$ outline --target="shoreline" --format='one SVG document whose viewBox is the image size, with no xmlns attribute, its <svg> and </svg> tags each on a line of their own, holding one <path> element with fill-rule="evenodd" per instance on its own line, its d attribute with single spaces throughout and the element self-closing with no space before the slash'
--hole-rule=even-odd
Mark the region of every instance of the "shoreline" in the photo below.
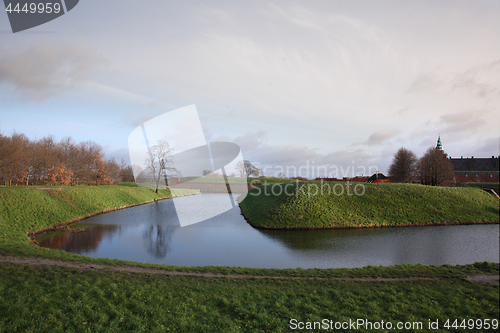
<svg viewBox="0 0 500 333">
<path fill-rule="evenodd" d="M 100 211 L 81 217 L 76 218 L 65 222 L 62 222 L 56 225 L 33 231 L 28 232 L 27 235 L 30 239 L 30 244 L 35 244 L 33 245 L 39 246 L 36 238 L 41 235 L 49 232 L 65 230 L 69 229 L 70 225 L 81 221 L 94 216 L 124 209 L 143 205 L 148 204 L 162 200 L 172 199 L 176 197 L 181 197 L 197 195 L 201 193 L 195 193 L 193 194 L 189 194 L 178 196 L 174 196 L 156 199 L 136 204 L 111 208 Z"/>
<path fill-rule="evenodd" d="M 436 223 L 432 222 L 428 223 L 408 224 L 382 225 L 365 225 L 343 226 L 314 227 L 280 227 L 260 226 L 253 224 L 250 220 L 244 213 L 239 204 L 240 212 L 243 217 L 249 225 L 257 229 L 270 230 L 314 230 L 337 229 L 355 229 L 378 228 L 405 227 L 418 227 L 433 226 L 456 225 L 466 225 L 489 224 L 500 224 L 500 221 L 490 221 L 482 222 L 484 221 L 474 222 L 448 222 Z"/>
</svg>

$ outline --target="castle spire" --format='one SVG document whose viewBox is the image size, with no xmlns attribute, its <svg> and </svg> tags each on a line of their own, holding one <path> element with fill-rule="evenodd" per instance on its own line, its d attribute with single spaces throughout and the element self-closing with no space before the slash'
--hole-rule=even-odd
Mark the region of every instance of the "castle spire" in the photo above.
<svg viewBox="0 0 500 333">
<path fill-rule="evenodd" d="M 437 141 L 437 144 L 436 149 L 442 151 L 444 151 L 440 137 L 440 134 Z"/>
</svg>

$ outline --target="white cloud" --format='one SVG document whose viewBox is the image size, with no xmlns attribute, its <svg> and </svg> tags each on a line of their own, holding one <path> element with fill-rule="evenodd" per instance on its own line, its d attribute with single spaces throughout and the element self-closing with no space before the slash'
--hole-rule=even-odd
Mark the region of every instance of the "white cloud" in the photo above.
<svg viewBox="0 0 500 333">
<path fill-rule="evenodd" d="M 379 145 L 384 142 L 394 137 L 400 133 L 400 131 L 396 129 L 383 129 L 385 130 L 380 130 L 373 133 L 372 133 L 364 144 L 366 144 L 370 146 L 375 145 Z"/>
<path fill-rule="evenodd" d="M 158 1 L 138 15 L 134 8 L 124 7 L 108 20 L 96 22 L 86 30 L 78 28 L 88 23 L 87 11 L 75 11 L 67 31 L 42 37 L 53 39 L 58 46 L 65 40 L 77 40 L 83 45 L 92 45 L 111 62 L 106 77 L 93 77 L 106 104 L 130 107 L 120 115 L 127 125 L 136 125 L 160 112 L 196 103 L 207 137 L 239 140 L 248 159 L 273 164 L 291 164 L 313 159 L 319 163 L 368 163 L 382 166 L 401 145 L 418 153 L 435 144 L 438 134 L 442 135 L 446 150 L 455 155 L 465 151 L 469 142 L 478 144 L 498 135 L 500 96 L 500 27 L 498 2 L 453 1 L 429 2 L 368 1 L 364 2 L 346 2 L 320 1 L 304 4 L 298 1 L 208 3 L 204 2 L 162 4 Z M 17 77 L 10 74 L 0 79 L 3 83 L 39 100 L 80 84 L 83 77 L 90 78 L 94 62 L 81 60 L 83 71 L 68 75 L 53 69 L 41 73 L 42 84 L 30 85 L 31 73 Z M 2 50 L 14 64 L 14 50 L 25 57 L 30 46 L 19 48 L 2 44 Z M 109 1 L 101 5 L 103 11 L 111 11 L 117 2 Z M 45 60 L 54 67 L 60 57 Z M 166 11 L 172 14 L 168 20 L 163 17 Z M 238 133 L 253 133 L 249 137 Z M 116 99 L 127 103 L 114 103 Z"/>
<path fill-rule="evenodd" d="M 74 88 L 91 77 L 97 69 L 108 62 L 93 48 L 82 43 L 70 45 L 49 41 L 39 41 L 24 47 L 0 48 L 0 82 L 12 86 L 22 100 L 34 99 L 40 101 L 59 94 L 66 90 Z"/>
</svg>

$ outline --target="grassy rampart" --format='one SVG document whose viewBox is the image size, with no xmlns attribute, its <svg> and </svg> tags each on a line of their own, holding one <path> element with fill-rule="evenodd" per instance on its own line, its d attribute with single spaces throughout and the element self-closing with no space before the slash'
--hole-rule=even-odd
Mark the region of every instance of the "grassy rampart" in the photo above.
<svg viewBox="0 0 500 333">
<path fill-rule="evenodd" d="M 158 194 L 151 190 L 138 187 L 133 184 L 126 185 L 98 186 L 28 186 L 6 187 L 0 188 L 0 248 L 4 245 L 11 245 L 15 243 L 30 243 L 28 233 L 56 226 L 62 223 L 66 223 L 104 212 L 123 208 L 167 198 L 172 198 L 169 190 L 160 190 Z M 185 195 L 197 193 L 199 191 L 185 189 Z"/>
<path fill-rule="evenodd" d="M 292 319 L 302 322 L 321 322 L 325 319 L 340 323 L 361 319 L 372 322 L 421 322 L 424 331 L 429 320 L 440 322 L 440 329 L 434 332 L 447 331 L 443 326 L 447 319 L 464 318 L 482 319 L 481 323 L 499 319 L 498 286 L 478 285 L 465 279 L 468 274 L 499 272 L 499 264 L 485 263 L 463 266 L 445 266 L 401 265 L 390 267 L 369 267 L 353 269 L 256 269 L 237 267 L 186 267 L 157 265 L 86 257 L 60 251 L 37 247 L 29 242 L 28 232 L 45 228 L 104 211 L 170 197 L 169 191 L 161 191 L 157 196 L 153 191 L 136 187 L 118 186 L 96 187 L 21 187 L 0 189 L 0 256 L 11 255 L 37 257 L 43 264 L 43 257 L 62 259 L 66 263 L 86 263 L 133 268 L 138 266 L 160 270 L 224 274 L 228 277 L 183 276 L 143 273 L 116 272 L 109 269 L 84 269 L 61 266 L 15 265 L 0 261 L 0 331 L 5 332 L 131 331 L 184 332 L 290 332 Z M 430 280 L 348 281 L 352 277 L 425 278 Z M 232 275 L 266 276 L 270 278 L 238 278 Z M 328 279 L 337 277 L 345 280 Z"/>
<path fill-rule="evenodd" d="M 499 200 L 494 196 L 478 188 L 460 188 L 440 187 L 406 184 L 373 184 L 338 182 L 299 182 L 297 183 L 264 185 L 252 190 L 240 204 L 243 214 L 253 226 L 265 228 L 333 228 L 441 224 L 491 223 L 499 221 Z"/>
</svg>

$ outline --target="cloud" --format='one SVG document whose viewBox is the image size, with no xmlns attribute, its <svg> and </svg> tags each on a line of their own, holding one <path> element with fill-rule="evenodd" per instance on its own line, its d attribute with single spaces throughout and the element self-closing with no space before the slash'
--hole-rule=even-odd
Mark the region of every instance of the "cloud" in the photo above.
<svg viewBox="0 0 500 333">
<path fill-rule="evenodd" d="M 498 99 L 500 96 L 500 60 L 497 60 L 490 63 L 474 67 L 456 76 L 452 81 L 452 89 L 462 93 L 469 93 L 481 98 L 489 99 L 494 98 Z"/>
<path fill-rule="evenodd" d="M 409 137 L 413 140 L 419 140 L 419 147 L 434 145 L 439 134 L 446 136 L 449 142 L 458 142 L 465 139 L 463 137 L 471 137 L 482 130 L 487 133 L 489 121 L 486 121 L 485 116 L 489 118 L 494 119 L 488 111 L 480 110 L 482 111 L 465 111 L 450 113 L 441 116 L 437 119 L 433 121 L 429 120 L 421 123 L 411 131 Z"/>
<path fill-rule="evenodd" d="M 444 85 L 443 78 L 439 77 L 435 72 L 424 72 L 419 75 L 412 81 L 408 90 L 409 93 L 421 93 L 438 90 L 440 88 Z"/>
<path fill-rule="evenodd" d="M 247 152 L 256 151 L 260 150 L 265 144 L 267 134 L 266 131 L 261 130 L 253 133 L 246 133 L 245 135 L 234 138 L 234 139 L 230 141 L 239 145 L 243 153 Z M 222 136 L 215 141 L 227 141 L 230 139 L 226 136 Z"/>
<path fill-rule="evenodd" d="M 142 124 L 151 119 L 164 113 L 164 111 L 158 110 L 160 111 L 141 112 L 137 111 L 135 112 L 131 112 L 122 117 L 122 122 L 130 126 L 135 127 L 142 125 Z"/>
<path fill-rule="evenodd" d="M 408 92 L 420 94 L 425 93 L 455 94 L 475 98 L 481 101 L 485 99 L 489 101 L 494 100 L 498 103 L 500 96 L 500 59 L 494 61 L 473 66 L 463 71 L 446 71 L 442 69 L 436 69 L 419 74 L 410 85 Z"/>
<path fill-rule="evenodd" d="M 0 83 L 11 85 L 20 96 L 20 100 L 35 100 L 40 102 L 77 86 L 88 79 L 103 65 L 107 62 L 95 49 L 83 44 L 70 45 L 47 41 L 33 43 L 25 47 L 0 48 Z"/>
<path fill-rule="evenodd" d="M 401 116 L 407 113 L 411 109 L 409 108 L 411 107 L 407 106 L 405 107 L 401 109 L 400 109 L 393 114 L 400 116 Z"/>
<path fill-rule="evenodd" d="M 105 156 L 108 158 L 115 158 L 115 160 L 119 163 L 123 160 L 124 160 L 126 164 L 130 165 L 130 157 L 128 148 L 123 148 L 115 149 L 111 147 L 105 146 L 104 148 L 105 152 Z"/>
<path fill-rule="evenodd" d="M 256 166 L 264 170 L 267 176 L 274 176 L 283 171 L 288 177 L 299 176 L 309 178 L 324 177 L 328 176 L 335 177 L 353 176 L 357 173 L 366 175 L 379 169 L 375 164 L 375 157 L 368 154 L 365 149 L 360 148 L 354 149 L 344 149 L 335 151 L 328 153 L 321 153 L 315 148 L 297 144 L 268 145 L 266 138 L 267 133 L 263 131 L 249 132 L 242 136 L 232 139 L 226 136 L 219 137 L 217 141 L 227 141 L 237 143 L 241 147 L 244 158 L 248 160 Z"/>
<path fill-rule="evenodd" d="M 500 137 L 494 137 L 483 140 L 479 142 L 474 150 L 470 152 L 470 155 L 477 154 L 474 156 L 483 157 L 489 157 L 488 154 L 492 152 L 496 152 L 496 156 L 500 156 Z"/>
<path fill-rule="evenodd" d="M 400 133 L 400 131 L 396 129 L 386 129 L 378 131 L 377 131 L 370 135 L 368 139 L 364 144 L 366 144 L 370 146 L 375 145 L 381 144 L 381 143 L 390 139 Z"/>
<path fill-rule="evenodd" d="M 441 116 L 440 119 L 444 126 L 444 130 L 448 132 L 461 132 L 463 133 L 471 131 L 473 132 L 481 127 L 486 124 L 486 120 L 483 117 L 486 112 L 482 111 L 472 111 L 470 112 L 458 112 Z"/>
</svg>

